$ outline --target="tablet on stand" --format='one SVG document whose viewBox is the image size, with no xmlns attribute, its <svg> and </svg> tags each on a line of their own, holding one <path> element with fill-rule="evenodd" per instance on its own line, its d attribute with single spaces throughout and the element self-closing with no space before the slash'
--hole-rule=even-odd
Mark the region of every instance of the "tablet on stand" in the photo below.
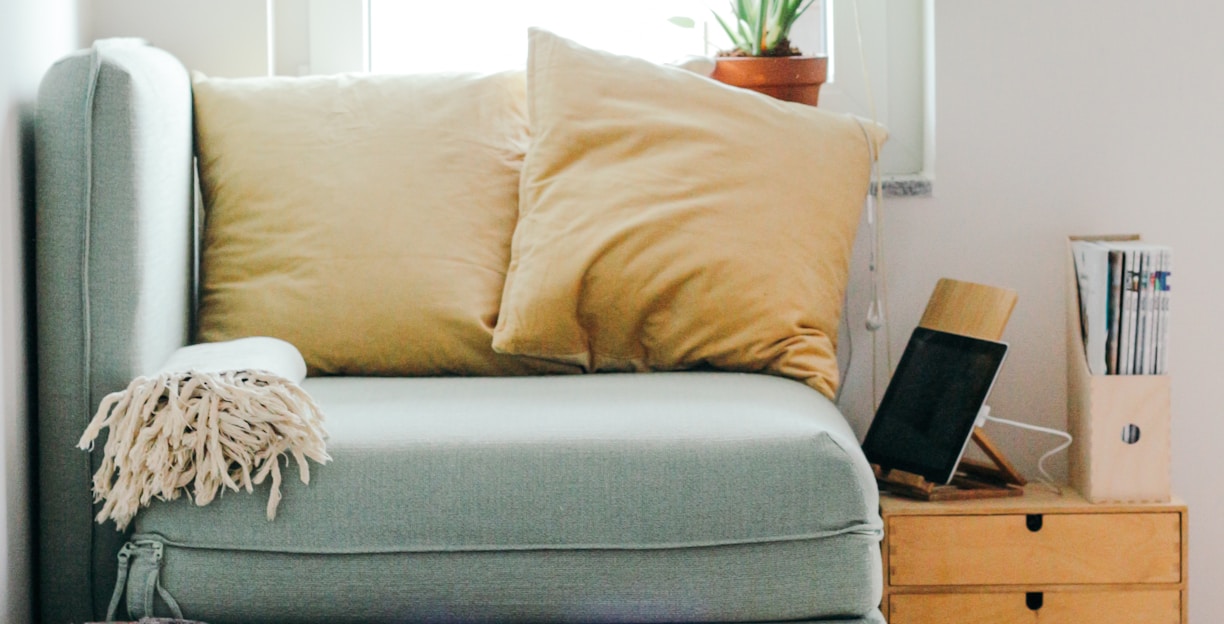
<svg viewBox="0 0 1224 624">
<path fill-rule="evenodd" d="M 882 488 L 903 495 L 926 500 L 941 500 L 1022 495 L 1025 480 L 980 427 L 980 414 L 1006 353 L 1007 345 L 998 341 L 1017 299 L 1015 291 L 943 278 L 939 283 L 888 387 L 863 445 Z M 971 439 L 993 463 L 985 463 L 962 458 Z"/>
</svg>

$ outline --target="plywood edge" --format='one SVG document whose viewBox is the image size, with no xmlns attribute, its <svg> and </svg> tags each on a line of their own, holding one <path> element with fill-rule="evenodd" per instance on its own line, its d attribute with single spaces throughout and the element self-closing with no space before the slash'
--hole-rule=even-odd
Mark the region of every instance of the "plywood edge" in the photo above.
<svg viewBox="0 0 1224 624">
<path fill-rule="evenodd" d="M 1188 547 L 1189 537 L 1189 528 L 1188 509 L 1183 507 L 1181 511 L 1181 574 L 1180 583 L 1182 588 L 1181 599 L 1181 609 L 1182 623 L 1186 624 L 1188 620 L 1189 608 L 1188 610 L 1189 566 L 1189 551 Z"/>
<path fill-rule="evenodd" d="M 1128 502 L 1093 504 L 1077 490 L 1063 487 L 1061 495 L 1051 492 L 1044 484 L 1028 484 L 1024 496 L 1015 498 L 1004 498 L 968 501 L 927 502 L 881 493 L 881 507 L 886 521 L 894 517 L 921 515 L 1001 515 L 1038 513 L 1043 514 L 1077 514 L 1186 513 L 1188 508 L 1184 500 L 1172 495 L 1168 501 L 1142 503 Z"/>
<path fill-rule="evenodd" d="M 1071 241 L 1101 241 L 1105 242 L 1112 241 L 1137 241 L 1141 239 L 1140 234 L 1130 233 L 1124 234 L 1090 235 L 1072 235 L 1067 237 Z"/>
<path fill-rule="evenodd" d="M 1068 430 L 1073 440 L 1068 455 L 1068 473 L 1070 484 L 1080 492 L 1092 492 L 1091 472 L 1088 451 L 1092 442 L 1091 421 L 1091 411 L 1090 372 L 1087 366 L 1085 347 L 1081 330 L 1079 294 L 1072 244 L 1073 240 L 1086 240 L 1082 237 L 1069 237 L 1066 247 L 1066 297 L 1067 425 Z"/>
<path fill-rule="evenodd" d="M 1111 583 L 1089 584 L 1079 583 L 1057 584 L 1046 583 L 1030 584 L 1001 584 L 997 585 L 977 584 L 943 585 L 894 585 L 890 593 L 894 597 L 912 595 L 935 594 L 953 595 L 960 594 L 1002 594 L 1036 592 L 1065 593 L 1091 592 L 1096 593 L 1125 592 L 1181 592 L 1181 583 L 1129 583 Z"/>
<path fill-rule="evenodd" d="M 890 596 L 893 592 L 891 562 L 890 558 L 891 542 L 890 538 L 893 532 L 890 519 L 882 513 L 881 516 L 885 529 L 884 537 L 880 545 L 883 581 L 880 605 L 880 609 L 886 623 L 890 616 Z"/>
</svg>

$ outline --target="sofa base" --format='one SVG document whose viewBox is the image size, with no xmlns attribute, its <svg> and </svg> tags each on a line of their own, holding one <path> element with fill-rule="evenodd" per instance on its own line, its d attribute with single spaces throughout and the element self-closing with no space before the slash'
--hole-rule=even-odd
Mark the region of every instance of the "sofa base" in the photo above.
<svg viewBox="0 0 1224 624">
<path fill-rule="evenodd" d="M 245 552 L 180 547 L 151 535 L 133 537 L 133 542 L 156 543 L 160 563 L 151 561 L 154 549 L 135 549 L 126 595 L 131 618 L 178 615 L 212 624 L 417 622 L 689 622 L 844 619 L 847 605 L 856 605 L 860 614 L 870 614 L 879 598 L 878 590 L 860 580 L 880 575 L 879 547 L 873 536 L 849 534 L 819 539 L 709 547 L 626 550 L 573 550 L 344 554 L 308 554 Z M 182 609 L 174 614 L 164 596 Z M 153 605 L 153 613 L 144 611 L 144 604 Z"/>
</svg>

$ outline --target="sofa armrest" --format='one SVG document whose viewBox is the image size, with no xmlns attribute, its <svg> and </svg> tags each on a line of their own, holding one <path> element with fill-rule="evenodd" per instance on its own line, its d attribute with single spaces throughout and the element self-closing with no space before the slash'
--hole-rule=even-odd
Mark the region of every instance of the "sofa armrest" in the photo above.
<svg viewBox="0 0 1224 624">
<path fill-rule="evenodd" d="M 155 368 L 190 338 L 194 260 L 192 109 L 190 83 L 185 68 L 168 53 L 131 40 L 102 42 L 55 63 L 44 78 L 39 91 L 35 135 L 36 193 L 35 258 L 37 380 L 37 449 L 39 622 L 91 621 L 104 613 L 115 575 L 115 555 L 122 537 L 112 525 L 96 525 L 89 482 L 99 460 L 74 446 L 103 395 L 125 386 L 135 374 Z"/>
</svg>

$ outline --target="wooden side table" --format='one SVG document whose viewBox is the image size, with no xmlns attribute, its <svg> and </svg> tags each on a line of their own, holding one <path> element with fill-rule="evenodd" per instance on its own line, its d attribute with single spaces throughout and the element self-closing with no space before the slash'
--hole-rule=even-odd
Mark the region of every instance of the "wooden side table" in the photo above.
<svg viewBox="0 0 1224 624">
<path fill-rule="evenodd" d="M 937 502 L 916 501 L 887 495 L 880 496 L 886 535 L 882 547 L 885 576 L 882 611 L 889 624 L 929 624 L 953 622 L 964 624 L 1049 623 L 1172 624 L 1187 623 L 1188 515 L 1186 506 L 1176 499 L 1164 504 L 1091 504 L 1067 487 L 1059 497 L 1041 486 L 1028 486 L 1023 497 Z"/>
</svg>

